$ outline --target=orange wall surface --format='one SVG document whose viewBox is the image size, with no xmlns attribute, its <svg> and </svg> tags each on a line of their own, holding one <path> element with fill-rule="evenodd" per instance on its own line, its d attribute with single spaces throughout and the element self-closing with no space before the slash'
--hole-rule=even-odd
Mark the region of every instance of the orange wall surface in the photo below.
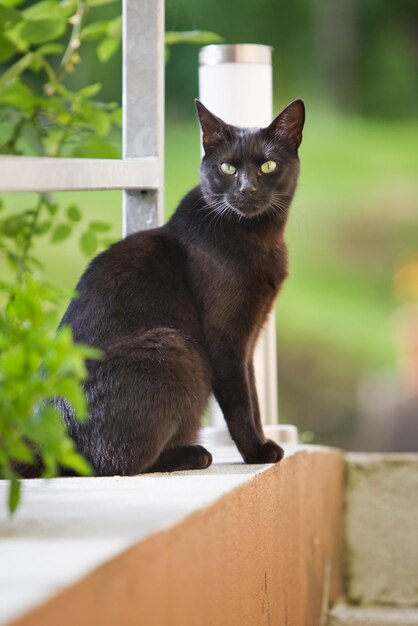
<svg viewBox="0 0 418 626">
<path fill-rule="evenodd" d="M 337 451 L 313 447 L 308 451 L 300 451 L 226 495 L 208 508 L 195 512 L 177 525 L 134 545 L 37 609 L 13 623 L 21 626 L 320 626 L 323 613 L 340 595 L 343 482 L 343 456 Z"/>
</svg>

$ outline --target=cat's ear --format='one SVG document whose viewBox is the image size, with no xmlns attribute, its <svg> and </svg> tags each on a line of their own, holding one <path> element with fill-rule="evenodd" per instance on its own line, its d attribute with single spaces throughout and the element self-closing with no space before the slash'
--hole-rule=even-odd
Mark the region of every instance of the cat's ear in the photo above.
<svg viewBox="0 0 418 626">
<path fill-rule="evenodd" d="M 219 118 L 210 112 L 200 101 L 196 99 L 195 103 L 202 131 L 202 141 L 205 151 L 223 140 L 230 138 L 230 126 L 224 122 Z"/>
<path fill-rule="evenodd" d="M 298 148 L 302 140 L 302 134 L 305 118 L 305 107 L 303 101 L 299 99 L 294 101 L 285 108 L 273 121 L 267 129 L 267 135 L 286 138 L 293 145 Z"/>
</svg>

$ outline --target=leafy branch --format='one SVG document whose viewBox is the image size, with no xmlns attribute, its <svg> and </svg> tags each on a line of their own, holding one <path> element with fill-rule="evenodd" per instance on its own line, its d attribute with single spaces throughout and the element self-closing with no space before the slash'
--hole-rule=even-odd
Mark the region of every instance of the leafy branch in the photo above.
<svg viewBox="0 0 418 626">
<path fill-rule="evenodd" d="M 60 244 L 78 230 L 80 249 L 89 258 L 101 248 L 111 244 L 111 226 L 105 222 L 92 221 L 80 230 L 83 220 L 81 209 L 73 202 L 66 206 L 59 205 L 53 194 L 39 193 L 34 205 L 22 211 L 6 214 L 0 199 L 0 261 L 7 263 L 13 277 L 12 282 L 0 282 L 0 297 L 6 304 L 0 315 L 0 477 L 10 480 L 9 509 L 12 513 L 19 504 L 20 485 L 18 468 L 23 464 L 40 466 L 44 477 L 55 476 L 62 465 L 84 475 L 91 472 L 89 465 L 77 452 L 57 411 L 45 401 L 55 396 L 65 397 L 73 407 L 78 419 L 85 419 L 87 411 L 82 385 L 87 376 L 85 359 L 101 358 L 97 350 L 74 344 L 70 328 L 63 327 L 54 335 L 58 320 L 57 309 L 64 294 L 43 282 L 40 272 L 42 265 L 32 252 L 37 238 L 48 237 L 50 244 Z M 23 0 L 0 0 L 0 154 L 60 157 L 85 157 L 118 158 L 120 154 L 121 109 L 116 102 L 102 102 L 96 98 L 102 88 L 99 83 L 89 84 L 78 90 L 70 89 L 68 77 L 82 65 L 85 42 L 94 42 L 99 61 L 106 62 L 120 49 L 122 34 L 122 19 L 120 15 L 110 20 L 100 21 L 94 19 L 94 8 L 116 0 L 41 0 L 27 7 Z M 220 39 L 212 33 L 166 33 L 166 47 L 180 43 L 210 43 Z"/>
<path fill-rule="evenodd" d="M 14 282 L 0 282 L 0 296 L 7 303 L 0 315 L 0 477 L 10 480 L 9 509 L 12 513 L 18 505 L 20 494 L 19 469 L 22 465 L 37 465 L 45 477 L 55 476 L 61 467 L 67 467 L 81 474 L 91 474 L 89 464 L 78 454 L 57 410 L 44 401 L 55 396 L 63 396 L 71 403 L 79 420 L 88 414 L 82 385 L 87 375 L 85 360 L 100 357 L 99 353 L 91 348 L 74 344 L 70 328 L 63 328 L 53 334 L 58 321 L 57 310 L 63 294 L 43 282 L 39 272 L 42 263 L 32 254 L 35 238 L 48 236 L 50 243 L 59 243 L 69 237 L 82 218 L 81 210 L 73 203 L 66 207 L 60 207 L 52 194 L 41 193 L 33 206 L 22 211 L 2 216 L 0 220 L 0 254 L 7 263 L 14 277 Z M 118 156 L 119 148 L 112 141 L 111 134 L 120 124 L 120 110 L 116 103 L 102 103 L 94 99 L 100 90 L 100 84 L 89 85 L 76 92 L 69 89 L 65 81 L 81 62 L 80 51 L 85 20 L 91 7 L 99 4 L 98 0 L 58 2 L 54 0 L 45 0 L 18 11 L 19 0 L 0 0 L 0 62 L 7 65 L 0 78 L 0 152 L 4 154 L 52 156 Z M 79 238 L 81 248 L 87 256 L 93 255 L 99 246 L 109 244 L 106 235 L 111 227 L 107 223 L 90 222 Z M 59 41 L 70 30 L 66 47 Z"/>
</svg>

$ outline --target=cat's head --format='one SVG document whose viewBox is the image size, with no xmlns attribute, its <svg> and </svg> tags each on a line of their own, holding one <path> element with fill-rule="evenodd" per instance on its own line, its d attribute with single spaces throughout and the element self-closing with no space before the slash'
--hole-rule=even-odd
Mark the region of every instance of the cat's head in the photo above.
<svg viewBox="0 0 418 626">
<path fill-rule="evenodd" d="M 208 110 L 200 101 L 196 100 L 196 105 L 202 131 L 202 140 L 205 153 L 201 165 L 201 187 L 206 201 L 214 210 L 227 216 L 237 216 L 250 219 L 267 212 L 279 214 L 285 219 L 288 207 L 293 196 L 299 171 L 298 148 L 301 142 L 305 115 L 303 100 L 295 100 L 280 113 L 267 128 L 240 128 L 227 124 Z"/>
</svg>

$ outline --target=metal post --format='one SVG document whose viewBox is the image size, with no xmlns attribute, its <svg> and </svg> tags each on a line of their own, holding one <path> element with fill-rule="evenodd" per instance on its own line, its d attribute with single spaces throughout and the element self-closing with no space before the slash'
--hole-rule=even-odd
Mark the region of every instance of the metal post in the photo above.
<svg viewBox="0 0 418 626">
<path fill-rule="evenodd" d="M 272 68 L 271 59 L 272 47 L 252 44 L 240 44 L 238 45 L 213 45 L 202 48 L 200 55 L 199 86 L 201 101 L 215 114 L 227 122 L 237 126 L 252 127 L 267 127 L 273 118 L 272 103 Z M 255 366 L 259 401 L 263 425 L 267 436 L 284 443 L 297 443 L 297 432 L 294 426 L 278 426 L 276 332 L 275 314 L 273 310 L 260 337 L 255 354 Z M 212 424 L 218 432 L 218 441 L 222 439 L 222 432 L 226 429 L 219 407 L 215 406 L 212 410 Z"/>
<path fill-rule="evenodd" d="M 123 158 L 157 157 L 159 162 L 159 190 L 136 190 L 125 191 L 123 195 L 123 236 L 139 230 L 152 228 L 162 223 L 163 213 L 163 157 L 164 107 L 164 0 L 123 0 Z"/>
</svg>

